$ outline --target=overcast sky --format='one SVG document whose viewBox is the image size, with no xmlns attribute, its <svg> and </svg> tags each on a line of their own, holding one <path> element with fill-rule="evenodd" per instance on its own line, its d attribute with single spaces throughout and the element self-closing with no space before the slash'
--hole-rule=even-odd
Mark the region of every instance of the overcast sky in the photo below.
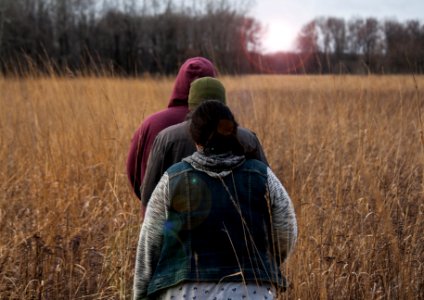
<svg viewBox="0 0 424 300">
<path fill-rule="evenodd" d="M 424 0 L 327 0 L 257 0 L 250 11 L 250 15 L 256 18 L 267 30 L 267 34 L 264 38 L 263 43 L 263 47 L 265 51 L 270 52 L 281 50 L 290 50 L 296 36 L 302 26 L 313 19 L 318 16 L 328 16 L 341 17 L 347 20 L 354 16 L 363 17 L 375 17 L 380 20 L 388 18 L 394 18 L 400 21 L 411 19 L 417 19 L 424 23 Z"/>
</svg>

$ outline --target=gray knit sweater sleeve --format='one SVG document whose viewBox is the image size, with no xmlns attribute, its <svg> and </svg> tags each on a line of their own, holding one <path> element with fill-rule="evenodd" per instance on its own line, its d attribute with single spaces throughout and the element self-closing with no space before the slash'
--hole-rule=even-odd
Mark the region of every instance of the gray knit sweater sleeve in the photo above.
<svg viewBox="0 0 424 300">
<path fill-rule="evenodd" d="M 136 300 L 143 299 L 147 299 L 147 291 L 148 285 L 158 261 L 162 245 L 163 237 L 163 227 L 167 217 L 167 212 L 169 184 L 169 178 L 166 172 L 161 178 L 158 184 L 153 192 L 147 207 L 143 224 L 141 228 L 137 250 L 133 290 L 133 298 Z"/>
<path fill-rule="evenodd" d="M 272 221 L 274 241 L 276 241 L 282 260 L 285 260 L 293 249 L 297 239 L 297 223 L 294 208 L 291 200 L 282 184 L 269 167 L 267 170 L 267 181 L 271 205 L 272 217 Z"/>
</svg>

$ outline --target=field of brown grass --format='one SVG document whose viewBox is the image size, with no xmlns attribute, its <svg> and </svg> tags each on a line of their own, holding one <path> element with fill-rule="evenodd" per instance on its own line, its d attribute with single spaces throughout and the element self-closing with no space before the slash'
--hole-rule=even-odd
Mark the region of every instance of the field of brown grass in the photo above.
<svg viewBox="0 0 424 300">
<path fill-rule="evenodd" d="M 254 76 L 222 78 L 227 90 L 229 104 L 241 125 L 253 129 L 261 140 L 272 168 L 282 181 L 292 198 L 298 218 L 299 238 L 295 251 L 283 268 L 291 284 L 283 299 L 424 299 L 424 165 L 424 77 L 403 76 Z M 166 106 L 173 79 L 54 78 L 0 79 L 0 299 L 129 299 L 131 294 L 135 249 L 140 226 L 139 203 L 130 191 L 125 172 L 126 155 L 133 132 L 145 116 Z"/>
</svg>

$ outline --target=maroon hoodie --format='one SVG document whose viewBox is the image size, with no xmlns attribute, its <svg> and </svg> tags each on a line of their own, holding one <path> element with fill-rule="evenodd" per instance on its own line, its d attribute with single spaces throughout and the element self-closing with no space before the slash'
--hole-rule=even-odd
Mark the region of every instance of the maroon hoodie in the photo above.
<svg viewBox="0 0 424 300">
<path fill-rule="evenodd" d="M 188 96 L 191 82 L 198 78 L 209 76 L 216 77 L 216 72 L 215 68 L 211 62 L 205 58 L 201 57 L 195 57 L 186 60 L 180 68 L 176 78 L 172 94 L 167 108 L 149 116 L 143 121 L 135 132 L 132 139 L 127 160 L 127 175 L 133 189 L 138 198 L 140 199 L 140 187 L 145 173 L 147 162 L 150 152 L 151 147 L 155 138 L 160 131 L 172 125 L 183 122 L 188 112 Z"/>
</svg>

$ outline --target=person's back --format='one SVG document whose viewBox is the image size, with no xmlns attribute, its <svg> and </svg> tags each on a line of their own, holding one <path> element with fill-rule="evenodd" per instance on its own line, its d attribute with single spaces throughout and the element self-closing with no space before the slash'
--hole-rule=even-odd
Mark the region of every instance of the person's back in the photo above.
<svg viewBox="0 0 424 300">
<path fill-rule="evenodd" d="M 279 181 L 266 164 L 256 160 L 246 160 L 241 146 L 236 137 L 237 125 L 230 111 L 222 103 L 215 101 L 207 101 L 198 108 L 193 115 L 190 131 L 197 148 L 195 153 L 169 168 L 162 177 L 154 191 L 148 205 L 139 240 L 134 281 L 134 299 L 142 299 L 147 296 L 162 299 L 214 299 L 215 297 L 227 299 L 274 299 L 279 288 L 285 285 L 280 266 L 294 246 L 297 235 L 297 228 L 294 210 L 290 199 Z"/>
<path fill-rule="evenodd" d="M 164 234 L 164 246 L 161 253 L 172 253 L 175 248 L 182 247 L 186 255 L 185 259 L 182 258 L 175 262 L 175 257 L 163 255 L 159 260 L 152 283 L 154 285 L 165 277 L 169 277 L 171 281 L 182 276 L 189 280 L 206 281 L 219 278 L 242 271 L 245 280 L 252 281 L 256 280 L 263 283 L 271 282 L 274 278 L 282 286 L 281 274 L 278 270 L 280 262 L 278 253 L 274 253 L 271 226 L 271 203 L 266 200 L 267 165 L 255 160 L 244 160 L 242 156 L 237 160 L 221 160 L 220 163 L 228 163 L 227 168 L 232 168 L 231 175 L 225 176 L 213 171 L 218 165 L 208 168 L 199 156 L 195 158 L 190 157 L 167 170 L 169 181 L 169 208 L 167 222 L 168 229 Z M 203 171 L 196 170 L 191 163 L 197 160 L 199 166 L 204 167 Z M 194 265 L 188 260 L 196 255 L 196 264 Z M 210 270 L 214 265 L 219 266 L 212 275 Z M 271 265 L 269 255 L 273 255 L 276 259 Z M 173 264 L 172 268 L 168 268 L 168 264 Z"/>
<path fill-rule="evenodd" d="M 144 177 L 151 148 L 155 138 L 160 131 L 172 125 L 183 122 L 188 112 L 188 94 L 191 82 L 196 79 L 206 76 L 216 76 L 216 71 L 212 63 L 204 57 L 194 57 L 186 61 L 181 67 L 176 78 L 172 94 L 167 108 L 161 111 L 155 113 L 147 117 L 141 124 L 135 132 L 132 138 L 126 165 L 128 178 L 135 194 L 140 200 L 140 188 Z"/>
<path fill-rule="evenodd" d="M 161 131 L 157 136 L 153 144 L 141 189 L 141 197 L 142 205 L 147 205 L 151 195 L 159 180 L 167 168 L 192 154 L 196 151 L 195 145 L 189 133 L 190 119 L 183 122 L 169 127 Z M 192 112 L 199 104 L 206 100 L 216 100 L 226 103 L 225 88 L 219 80 L 214 78 L 203 77 L 192 82 L 189 94 L 189 107 Z M 246 157 L 256 159 L 268 164 L 262 147 L 256 135 L 251 131 L 245 128 L 237 127 L 237 136 L 244 149 Z"/>
<path fill-rule="evenodd" d="M 189 129 L 190 121 L 186 121 L 169 127 L 159 133 L 153 144 L 141 189 L 141 202 L 146 206 L 154 189 L 165 171 L 174 164 L 179 162 L 184 158 L 192 154 L 196 151 L 195 145 L 190 136 Z M 250 159 L 257 159 L 268 165 L 268 163 L 260 143 L 255 134 L 246 128 L 238 127 L 237 131 L 237 135 L 241 144 L 245 150 L 246 157 Z"/>
</svg>

